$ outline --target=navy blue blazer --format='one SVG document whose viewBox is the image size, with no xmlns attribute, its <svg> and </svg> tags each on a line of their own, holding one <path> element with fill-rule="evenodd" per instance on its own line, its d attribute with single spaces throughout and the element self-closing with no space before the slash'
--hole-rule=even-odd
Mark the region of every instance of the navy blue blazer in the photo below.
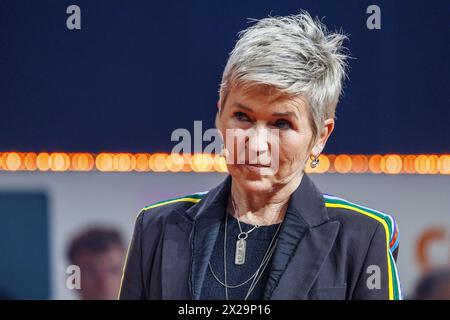
<svg viewBox="0 0 450 320">
<path fill-rule="evenodd" d="M 390 215 L 352 203 L 343 199 L 322 193 L 305 173 L 297 190 L 291 195 L 272 261 L 264 293 L 264 299 L 401 299 L 401 292 L 396 263 L 398 248 L 398 227 Z M 119 299 L 199 299 L 203 281 L 220 226 L 224 216 L 231 187 L 231 175 L 227 177 L 222 183 L 210 191 L 159 202 L 143 208 L 136 219 L 134 232 L 128 252 L 119 295 Z"/>
</svg>

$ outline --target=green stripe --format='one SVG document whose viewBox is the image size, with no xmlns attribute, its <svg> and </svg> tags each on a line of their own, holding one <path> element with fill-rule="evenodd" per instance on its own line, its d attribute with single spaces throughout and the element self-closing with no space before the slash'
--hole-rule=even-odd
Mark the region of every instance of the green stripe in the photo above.
<svg viewBox="0 0 450 320">
<path fill-rule="evenodd" d="M 399 292 L 399 284 L 397 280 L 397 278 L 396 267 L 395 262 L 391 254 L 389 254 L 389 258 L 391 262 L 391 272 L 393 280 L 393 286 L 394 300 L 400 300 L 401 298 Z"/>
<path fill-rule="evenodd" d="M 325 203 L 340 204 L 344 205 L 364 211 L 372 214 L 384 220 L 388 227 L 390 235 L 389 239 L 393 238 L 392 237 L 392 230 L 393 230 L 392 226 L 391 221 L 386 214 L 379 213 L 369 208 L 362 207 L 352 203 L 350 203 L 342 199 L 331 199 L 324 196 Z M 393 258 L 391 252 L 387 255 L 391 265 L 391 273 L 393 288 L 393 296 L 394 300 L 399 300 L 401 299 L 400 295 L 399 286 L 397 279 L 396 264 Z M 389 242 L 387 245 L 389 246 Z"/>
<path fill-rule="evenodd" d="M 365 211 L 374 215 L 380 218 L 381 218 L 387 223 L 389 231 L 389 238 L 391 241 L 392 237 L 393 227 L 391 221 L 386 214 L 382 214 L 368 208 L 362 207 L 352 203 L 350 203 L 344 200 L 332 199 L 328 198 L 324 195 L 325 202 L 328 203 L 342 204 Z"/>
<path fill-rule="evenodd" d="M 204 194 L 192 194 L 183 196 L 169 199 L 163 200 L 146 206 L 142 209 L 144 210 L 156 205 L 162 204 L 176 200 L 187 198 L 194 199 L 202 199 L 204 195 L 206 195 L 206 193 Z"/>
</svg>

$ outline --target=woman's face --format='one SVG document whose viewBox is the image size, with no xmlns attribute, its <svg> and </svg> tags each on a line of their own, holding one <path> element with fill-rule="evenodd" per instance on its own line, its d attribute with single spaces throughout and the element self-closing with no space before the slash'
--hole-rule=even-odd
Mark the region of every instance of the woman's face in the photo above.
<svg viewBox="0 0 450 320">
<path fill-rule="evenodd" d="M 228 161 L 228 171 L 237 182 L 245 189 L 252 192 L 273 192 L 278 187 L 288 183 L 301 175 L 311 152 L 309 148 L 312 138 L 312 130 L 308 117 L 306 99 L 288 97 L 276 90 L 267 86 L 257 86 L 249 89 L 233 86 L 229 92 L 225 104 L 219 114 L 217 121 L 217 126 L 223 137 L 225 145 L 229 152 Z"/>
</svg>

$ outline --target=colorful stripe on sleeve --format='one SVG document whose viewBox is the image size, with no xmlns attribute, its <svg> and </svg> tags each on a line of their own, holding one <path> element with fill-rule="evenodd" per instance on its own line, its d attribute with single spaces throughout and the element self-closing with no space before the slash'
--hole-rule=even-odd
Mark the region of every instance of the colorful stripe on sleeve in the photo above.
<svg viewBox="0 0 450 320">
<path fill-rule="evenodd" d="M 382 212 L 359 205 L 348 201 L 328 194 L 324 194 L 325 207 L 334 208 L 342 208 L 354 211 L 376 220 L 382 224 L 385 230 L 386 236 L 386 253 L 388 272 L 389 300 L 401 300 L 402 296 L 397 267 L 393 255 L 393 253 L 398 246 L 399 242 L 399 232 L 397 224 L 391 216 Z"/>
</svg>

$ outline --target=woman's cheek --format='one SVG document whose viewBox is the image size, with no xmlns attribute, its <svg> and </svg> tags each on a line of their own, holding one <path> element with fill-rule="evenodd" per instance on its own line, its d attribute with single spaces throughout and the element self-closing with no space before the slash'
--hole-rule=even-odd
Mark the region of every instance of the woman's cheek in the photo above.
<svg viewBox="0 0 450 320">
<path fill-rule="evenodd" d="M 288 149 L 284 147 L 283 146 L 280 150 L 279 155 L 279 166 L 281 171 L 283 172 L 290 171 L 290 169 L 294 160 L 295 155 L 293 155 L 291 151 L 291 154 Z"/>
<path fill-rule="evenodd" d="M 299 148 L 297 144 L 296 146 L 293 145 L 288 148 L 283 148 L 282 152 L 280 152 L 280 167 L 282 167 L 286 170 L 293 171 L 297 171 L 299 168 L 304 167 L 304 163 L 306 160 L 306 154 L 303 148 Z M 298 152 L 293 153 L 292 150 L 296 150 Z"/>
</svg>

